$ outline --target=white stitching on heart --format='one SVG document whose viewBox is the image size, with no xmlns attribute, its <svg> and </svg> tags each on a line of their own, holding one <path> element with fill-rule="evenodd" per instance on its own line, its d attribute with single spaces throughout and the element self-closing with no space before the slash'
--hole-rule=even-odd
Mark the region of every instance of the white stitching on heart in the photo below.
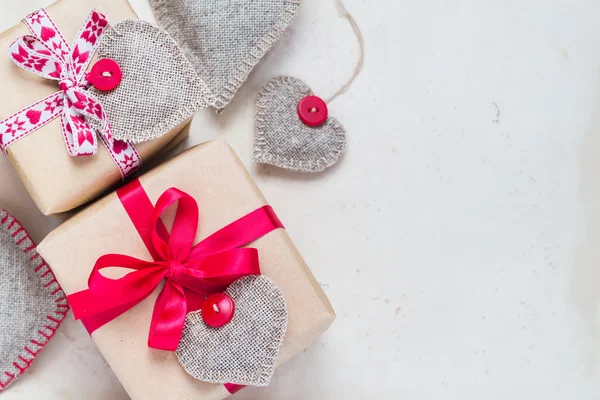
<svg viewBox="0 0 600 400">
<path fill-rule="evenodd" d="M 283 341 L 287 327 L 287 310 L 284 297 L 273 281 L 264 276 L 248 276 L 235 281 L 225 292 L 233 299 L 236 309 L 233 319 L 226 325 L 220 328 L 211 328 L 202 319 L 201 310 L 187 314 L 186 322 L 179 347 L 176 352 L 179 362 L 190 375 L 199 380 L 216 383 L 229 383 L 258 386 L 267 386 L 272 376 L 280 347 Z"/>
<path fill-rule="evenodd" d="M 321 158 L 314 163 L 310 160 L 302 160 L 291 158 L 286 158 L 275 155 L 269 152 L 269 139 L 267 130 L 266 121 L 271 111 L 267 105 L 270 95 L 282 88 L 288 86 L 296 88 L 304 96 L 314 95 L 312 91 L 303 81 L 292 77 L 282 76 L 273 79 L 267 83 L 259 93 L 257 97 L 256 108 L 256 124 L 255 143 L 253 155 L 253 160 L 256 162 L 265 163 L 297 171 L 306 172 L 316 172 L 324 170 L 334 164 L 346 150 L 346 135 L 345 130 L 335 118 L 329 116 L 326 122 L 335 134 L 334 146 L 325 157 Z"/>
<path fill-rule="evenodd" d="M 248 51 L 245 57 L 241 59 L 236 69 L 241 72 L 241 77 L 237 77 L 234 73 L 229 78 L 229 86 L 222 87 L 229 93 L 220 92 L 215 94 L 217 98 L 214 107 L 220 110 L 225 108 L 245 81 L 252 70 L 264 55 L 269 51 L 282 35 L 286 28 L 290 25 L 297 14 L 301 5 L 301 0 L 283 0 L 284 6 L 284 10 L 283 14 L 279 16 L 279 21 L 262 37 Z M 158 20 L 162 27 L 176 37 L 182 49 L 190 48 L 184 40 L 184 36 L 180 31 L 178 23 L 172 18 L 167 6 L 170 0 L 150 0 L 151 4 Z"/>
<path fill-rule="evenodd" d="M 126 40 L 123 36 L 129 33 L 145 39 L 144 34 L 153 40 L 155 46 L 164 50 L 166 59 L 174 61 L 173 65 L 181 70 L 180 73 L 197 95 L 193 98 L 185 98 L 179 108 L 158 123 L 143 131 L 118 131 L 113 124 L 113 134 L 116 139 L 129 141 L 136 143 L 153 139 L 164 134 L 190 117 L 198 110 L 214 105 L 215 100 L 214 95 L 195 71 L 173 38 L 165 31 L 145 21 L 137 20 L 124 20 L 106 30 L 102 37 L 97 53 L 100 59 L 105 58 L 115 58 L 114 47 L 119 40 Z M 106 99 L 105 108 L 110 111 L 112 104 L 108 101 L 114 94 L 92 90 L 102 103 Z M 149 88 L 155 85 L 155 90 L 161 90 L 161 82 L 149 82 Z M 135 57 L 135 54 L 124 54 L 123 57 Z M 121 83 L 125 82 L 127 71 L 124 70 L 124 79 Z"/>
</svg>

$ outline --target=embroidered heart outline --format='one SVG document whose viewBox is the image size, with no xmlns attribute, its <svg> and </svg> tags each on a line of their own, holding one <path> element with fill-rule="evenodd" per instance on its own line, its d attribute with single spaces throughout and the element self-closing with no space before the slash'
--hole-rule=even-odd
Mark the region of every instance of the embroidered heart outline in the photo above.
<svg viewBox="0 0 600 400">
<path fill-rule="evenodd" d="M 214 106 L 219 113 L 228 105 L 254 68 L 279 40 L 285 31 L 291 24 L 298 13 L 303 0 L 281 0 L 281 11 L 274 23 L 261 37 L 252 42 L 247 44 L 248 49 L 231 70 L 226 78 L 226 84 L 216 87 L 212 83 L 211 74 L 204 75 L 203 58 L 194 61 L 196 52 L 185 32 L 193 31 L 190 26 L 181 26 L 174 16 L 176 12 L 170 10 L 168 6 L 185 8 L 185 2 L 194 0 L 180 0 L 180 5 L 173 5 L 174 0 L 150 0 L 151 6 L 160 25 L 171 34 L 195 67 L 198 73 L 205 81 L 216 98 Z M 222 40 L 228 32 L 220 32 L 223 34 L 215 35 L 217 40 Z M 198 7 L 211 2 L 195 2 Z M 205 35 L 206 32 L 198 30 L 198 35 Z M 248 28 L 242 25 L 238 29 Z M 209 43 L 206 47 L 211 47 Z"/>
<path fill-rule="evenodd" d="M 314 127 L 305 125 L 299 118 L 297 109 L 299 101 L 307 96 L 314 95 L 309 86 L 299 79 L 286 76 L 281 76 L 272 79 L 265 85 L 257 95 L 255 120 L 256 126 L 253 160 L 259 163 L 268 164 L 298 172 L 320 172 L 334 165 L 345 152 L 347 145 L 346 132 L 338 120 L 330 116 L 322 125 Z M 321 141 L 321 148 L 314 147 L 317 140 Z M 293 152 L 300 155 L 295 157 L 285 153 Z"/>
<path fill-rule="evenodd" d="M 231 284 L 225 292 L 235 303 L 235 312 L 231 321 L 218 329 L 207 325 L 202 318 L 201 310 L 188 313 L 180 344 L 175 353 L 184 370 L 195 379 L 213 383 L 230 383 L 239 385 L 268 386 L 273 375 L 278 354 L 287 330 L 288 316 L 286 303 L 282 292 L 270 278 L 262 275 L 244 277 Z"/>
<path fill-rule="evenodd" d="M 3 279 L 9 278 L 13 272 L 11 291 L 3 290 L 0 294 L 0 308 L 4 321 L 0 327 L 0 394 L 26 372 L 35 359 L 49 342 L 65 318 L 69 309 L 67 299 L 50 268 L 36 251 L 36 245 L 21 224 L 4 210 L 0 209 L 0 249 L 4 250 L 0 256 L 0 271 L 3 275 Z M 12 293 L 17 288 L 26 288 L 30 290 Z M 1 304 L 7 295 L 11 298 L 6 304 Z M 8 332 L 1 332 L 6 327 L 13 328 Z M 4 306 L 9 307 L 11 311 L 17 313 L 6 312 Z M 22 318 L 18 321 L 11 321 L 11 317 Z M 8 342 L 16 344 L 9 347 Z M 11 259 L 19 262 L 10 263 Z M 24 304 L 28 299 L 32 302 Z"/>
<path fill-rule="evenodd" d="M 154 139 L 163 135 L 192 116 L 201 109 L 211 106 L 214 102 L 214 96 L 205 83 L 197 74 L 175 41 L 166 31 L 145 21 L 128 19 L 121 21 L 103 32 L 97 52 L 99 59 L 110 58 L 118 63 L 122 71 L 122 80 L 115 89 L 108 91 L 100 91 L 93 87 L 89 89 L 102 104 L 108 116 L 114 139 L 136 143 Z"/>
</svg>

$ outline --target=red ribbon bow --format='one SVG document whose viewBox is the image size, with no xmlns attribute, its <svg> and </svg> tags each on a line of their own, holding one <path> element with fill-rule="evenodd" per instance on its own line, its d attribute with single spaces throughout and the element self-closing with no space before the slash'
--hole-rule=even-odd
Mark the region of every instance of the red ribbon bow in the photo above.
<svg viewBox="0 0 600 400">
<path fill-rule="evenodd" d="M 171 188 L 164 192 L 153 207 L 139 181 L 135 180 L 118 191 L 118 195 L 154 260 L 147 261 L 119 254 L 107 254 L 98 259 L 89 278 L 89 289 L 70 295 L 69 300 L 76 319 L 82 319 L 89 331 L 93 331 L 130 309 L 151 294 L 163 279 L 167 281 L 156 301 L 151 323 L 148 343 L 149 347 L 175 352 L 179 343 L 187 313 L 200 308 L 207 295 L 222 291 L 235 280 L 247 275 L 260 274 L 258 251 L 253 248 L 239 248 L 283 226 L 270 206 L 264 206 L 231 223 L 194 246 L 199 215 L 197 203 L 193 197 L 175 188 Z M 171 232 L 167 231 L 159 217 L 174 203 L 179 203 Z M 126 268 L 134 271 L 118 279 L 107 278 L 99 271 L 115 266 Z"/>
</svg>

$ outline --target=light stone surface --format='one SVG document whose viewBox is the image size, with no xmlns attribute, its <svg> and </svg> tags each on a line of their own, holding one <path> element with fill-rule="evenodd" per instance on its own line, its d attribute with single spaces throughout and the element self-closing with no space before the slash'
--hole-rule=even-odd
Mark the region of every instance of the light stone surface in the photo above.
<svg viewBox="0 0 600 400">
<path fill-rule="evenodd" d="M 338 165 L 322 174 L 307 176 L 251 163 L 254 128 L 254 101 L 259 89 L 275 75 L 290 75 L 304 80 L 316 93 L 328 98 L 351 74 L 358 52 L 351 30 L 331 0 L 304 0 L 303 9 L 275 49 L 262 61 L 222 115 L 203 110 L 193 120 L 189 145 L 217 137 L 225 138 L 239 154 L 282 219 L 340 316 L 318 343 L 277 371 L 270 388 L 244 390 L 233 398 L 286 400 L 321 399 L 599 400 L 600 392 L 600 69 L 600 2 L 579 0 L 447 1 L 345 0 L 364 32 L 367 52 L 365 70 L 349 91 L 329 107 L 348 132 L 348 151 Z M 55 399 L 122 400 L 128 398 L 81 326 L 70 318 L 24 377 L 2 396 L 3 400 Z M 58 220 L 39 215 L 5 158 L 0 156 L 0 205 L 18 217 L 38 242 Z M 47 5 L 49 0 L 0 1 L 0 30 L 7 29 L 35 8 Z M 132 4 L 142 18 L 154 20 L 146 0 L 135 0 Z"/>
</svg>

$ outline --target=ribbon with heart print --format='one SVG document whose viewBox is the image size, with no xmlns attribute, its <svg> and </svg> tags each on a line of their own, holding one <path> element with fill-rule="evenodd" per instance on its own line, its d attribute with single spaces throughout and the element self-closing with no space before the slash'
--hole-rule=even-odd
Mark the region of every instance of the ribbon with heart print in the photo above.
<svg viewBox="0 0 600 400">
<path fill-rule="evenodd" d="M 108 24 L 107 17 L 93 9 L 78 33 L 71 47 L 45 9 L 41 9 L 22 19 L 32 34 L 19 37 L 9 48 L 9 56 L 16 65 L 43 78 L 58 81 L 59 91 L 0 121 L 0 147 L 5 153 L 10 145 L 60 116 L 62 131 L 67 150 L 71 156 L 84 156 L 96 154 L 98 149 L 98 139 L 96 132 L 124 177 L 136 171 L 141 166 L 141 157 L 132 144 L 114 139 L 107 116 L 100 102 L 88 91 L 89 83 L 86 77 L 86 70 L 96 50 L 100 36 Z M 97 132 L 90 124 L 90 120 L 100 127 Z"/>
<path fill-rule="evenodd" d="M 88 281 L 89 289 L 68 295 L 68 299 L 76 319 L 81 319 L 89 332 L 93 332 L 132 308 L 151 294 L 164 278 L 166 283 L 156 301 L 150 327 L 148 347 L 175 352 L 181 339 L 187 313 L 200 309 L 207 295 L 223 291 L 236 280 L 247 275 L 260 275 L 258 252 L 255 248 L 244 248 L 243 246 L 283 226 L 270 206 L 264 206 L 242 217 L 194 245 L 199 216 L 197 201 L 188 194 L 172 187 L 162 194 L 154 206 L 137 178 L 116 192 L 119 198 L 152 257 L 154 261 L 147 261 L 123 255 L 107 254 L 97 260 Z M 172 229 L 169 234 L 160 217 L 168 208 L 177 203 L 177 210 Z M 134 271 L 118 279 L 112 279 L 104 276 L 100 271 L 113 267 L 120 267 Z"/>
</svg>

